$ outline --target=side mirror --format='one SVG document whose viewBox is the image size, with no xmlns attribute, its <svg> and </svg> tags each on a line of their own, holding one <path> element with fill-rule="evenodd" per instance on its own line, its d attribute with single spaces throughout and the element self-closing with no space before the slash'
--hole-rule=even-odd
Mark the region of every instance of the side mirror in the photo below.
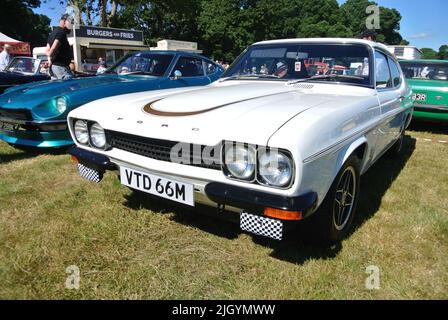
<svg viewBox="0 0 448 320">
<path fill-rule="evenodd" d="M 178 70 L 176 70 L 173 72 L 173 76 L 170 78 L 173 80 L 177 80 L 182 77 L 182 73 Z"/>
</svg>

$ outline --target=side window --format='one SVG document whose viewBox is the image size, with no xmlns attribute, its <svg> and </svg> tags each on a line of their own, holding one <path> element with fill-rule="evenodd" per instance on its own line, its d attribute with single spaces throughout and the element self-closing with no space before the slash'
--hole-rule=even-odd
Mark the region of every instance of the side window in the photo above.
<svg viewBox="0 0 448 320">
<path fill-rule="evenodd" d="M 397 64 L 398 63 L 393 60 L 394 59 L 388 58 L 390 68 L 393 84 L 394 87 L 398 87 L 401 83 L 402 82 L 401 75 L 399 68 Z"/>
<path fill-rule="evenodd" d="M 174 69 L 175 70 L 179 70 L 182 74 L 183 77 L 185 77 L 204 76 L 204 72 L 203 67 L 202 60 L 197 58 L 191 57 L 180 57 Z"/>
<path fill-rule="evenodd" d="M 376 85 L 377 89 L 391 88 L 392 86 L 391 77 L 388 65 L 387 59 L 385 55 L 379 52 L 375 52 L 375 65 Z"/>
<path fill-rule="evenodd" d="M 216 65 L 214 63 L 206 61 L 203 62 L 205 62 L 206 70 L 206 74 L 209 75 L 215 73 L 217 69 Z"/>
</svg>

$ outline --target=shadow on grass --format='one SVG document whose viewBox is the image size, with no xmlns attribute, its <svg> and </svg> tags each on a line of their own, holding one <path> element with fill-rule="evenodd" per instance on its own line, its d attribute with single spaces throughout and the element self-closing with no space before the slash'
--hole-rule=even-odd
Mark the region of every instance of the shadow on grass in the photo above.
<svg viewBox="0 0 448 320">
<path fill-rule="evenodd" d="M 61 155 L 67 153 L 68 148 L 40 148 L 26 147 L 20 146 L 22 147 L 10 146 L 18 151 L 18 152 L 3 154 L 0 151 L 0 164 L 10 163 L 9 162 L 22 160 L 32 158 L 41 155 Z"/>
<path fill-rule="evenodd" d="M 154 212 L 164 214 L 175 213 L 170 219 L 180 224 L 188 225 L 224 238 L 231 239 L 237 238 L 241 232 L 239 228 L 239 215 L 232 212 L 228 212 L 218 213 L 217 209 L 202 205 L 196 204 L 194 208 L 185 206 L 168 200 L 162 200 L 159 198 L 133 189 L 130 195 L 125 196 L 126 200 L 125 205 L 130 208 L 135 210 L 143 208 L 150 210 Z"/>
<path fill-rule="evenodd" d="M 239 215 L 234 213 L 226 212 L 220 215 L 230 220 L 218 219 L 216 210 L 203 206 L 192 209 L 172 203 L 165 202 L 137 191 L 133 191 L 126 199 L 125 205 L 133 209 L 146 208 L 161 213 L 174 212 L 173 220 L 182 224 L 196 227 L 204 231 L 229 239 L 233 239 L 239 236 L 242 232 L 239 227 Z M 377 161 L 361 179 L 361 189 L 356 216 L 353 223 L 352 233 L 359 228 L 378 211 L 383 197 L 393 182 L 398 176 L 415 149 L 416 140 L 406 135 L 403 142 L 403 150 L 400 156 L 393 158 L 383 157 Z M 308 244 L 301 231 L 306 226 L 301 226 L 289 233 L 283 241 L 277 241 L 253 235 L 253 241 L 258 244 L 272 249 L 270 257 L 297 264 L 302 264 L 309 260 L 316 259 L 331 259 L 337 256 L 342 247 L 341 242 L 331 246 L 321 246 Z"/>
<path fill-rule="evenodd" d="M 423 132 L 428 132 L 434 134 L 441 134 L 448 135 L 448 122 L 436 121 L 420 120 L 413 119 L 408 129 L 409 130 Z"/>
</svg>

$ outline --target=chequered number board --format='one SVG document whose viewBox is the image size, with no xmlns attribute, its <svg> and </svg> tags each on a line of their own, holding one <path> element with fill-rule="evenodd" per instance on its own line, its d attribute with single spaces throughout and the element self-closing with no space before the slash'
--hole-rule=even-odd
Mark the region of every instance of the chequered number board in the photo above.
<svg viewBox="0 0 448 320">
<path fill-rule="evenodd" d="M 257 215 L 253 215 L 243 211 L 240 215 L 240 228 L 248 232 L 278 240 L 282 240 L 283 232 L 283 225 L 282 221 L 263 217 Z"/>
<path fill-rule="evenodd" d="M 103 174 L 103 173 L 88 167 L 80 163 L 78 163 L 78 168 L 80 176 L 90 181 L 98 183 L 102 180 Z"/>
</svg>

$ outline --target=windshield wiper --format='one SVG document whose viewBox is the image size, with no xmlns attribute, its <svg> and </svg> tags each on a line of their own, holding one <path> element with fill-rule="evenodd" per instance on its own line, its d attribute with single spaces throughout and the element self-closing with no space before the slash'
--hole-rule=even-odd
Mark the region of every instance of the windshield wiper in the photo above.
<svg viewBox="0 0 448 320">
<path fill-rule="evenodd" d="M 330 75 L 325 75 L 313 76 L 309 78 L 305 78 L 290 81 L 286 84 L 291 85 L 298 83 L 305 82 L 312 80 L 322 80 L 331 79 L 342 78 L 349 79 L 364 80 L 364 78 L 360 76 L 342 75 L 332 74 L 328 74 Z"/>
<path fill-rule="evenodd" d="M 219 81 L 221 82 L 229 80 L 234 80 L 252 78 L 272 78 L 279 79 L 280 77 L 275 75 L 263 74 L 245 74 L 241 75 L 236 75 L 223 78 Z"/>
</svg>

